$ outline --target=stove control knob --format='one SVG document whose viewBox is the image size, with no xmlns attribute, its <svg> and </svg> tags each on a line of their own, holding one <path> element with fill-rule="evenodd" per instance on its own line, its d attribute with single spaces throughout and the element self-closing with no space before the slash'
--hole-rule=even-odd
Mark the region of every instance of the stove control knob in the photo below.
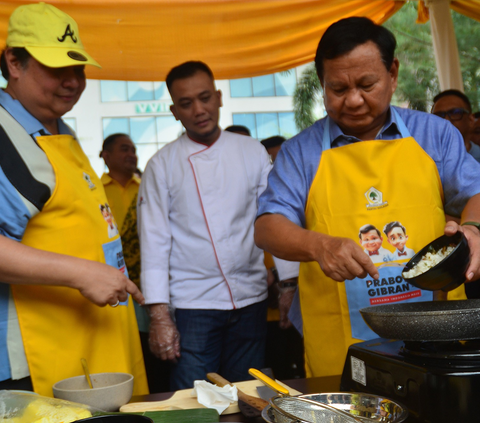
<svg viewBox="0 0 480 423">
<path fill-rule="evenodd" d="M 396 388 L 398 392 L 403 392 L 404 390 L 404 386 L 400 385 L 397 385 Z"/>
</svg>

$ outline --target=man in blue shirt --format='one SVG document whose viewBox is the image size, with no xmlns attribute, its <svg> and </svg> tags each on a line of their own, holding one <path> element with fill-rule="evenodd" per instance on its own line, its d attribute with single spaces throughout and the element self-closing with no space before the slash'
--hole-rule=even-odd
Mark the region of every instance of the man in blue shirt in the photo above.
<svg viewBox="0 0 480 423">
<path fill-rule="evenodd" d="M 471 141 L 473 138 L 475 127 L 475 117 L 472 113 L 472 109 L 470 101 L 464 93 L 458 90 L 450 89 L 441 92 L 434 97 L 434 103 L 432 109 L 432 113 L 447 120 L 460 131 L 463 139 L 466 150 L 474 159 L 480 162 L 480 146 Z M 480 281 L 465 285 L 466 293 L 468 298 L 480 298 Z"/>
<path fill-rule="evenodd" d="M 467 237 L 473 257 L 465 275 L 470 282 L 480 277 L 480 188 L 478 181 L 479 165 L 465 150 L 460 134 L 448 122 L 428 114 L 390 106 L 391 97 L 396 89 L 399 63 L 394 54 L 396 43 L 393 33 L 367 19 L 354 17 L 339 21 L 326 30 L 319 44 L 315 61 L 320 82 L 323 88 L 326 117 L 283 144 L 268 180 L 268 187 L 260 198 L 254 236 L 258 246 L 281 258 L 302 262 L 299 281 L 300 297 L 304 326 L 307 376 L 340 375 L 348 347 L 351 343 L 373 338 L 375 334 L 367 329 L 358 312 L 359 304 L 370 305 L 408 300 L 431 299 L 433 294 L 412 289 L 401 277 L 402 260 L 388 271 L 379 264 L 375 265 L 358 244 L 358 228 L 368 224 L 381 227 L 392 221 L 400 221 L 410 230 L 413 250 L 417 250 L 444 232 L 451 235 L 460 230 Z M 445 214 L 462 217 L 463 226 L 451 221 L 445 224 Z M 396 289 L 370 288 L 392 280 Z M 464 293 L 452 291 L 452 298 L 465 298 Z M 405 292 L 400 296 L 394 293 L 399 289 Z M 385 240 L 382 247 L 392 248 Z"/>
<path fill-rule="evenodd" d="M 475 118 L 473 114 L 470 101 L 464 93 L 458 90 L 450 89 L 437 94 L 434 98 L 434 103 L 432 109 L 432 113 L 449 121 L 459 130 L 463 138 L 466 150 L 480 163 L 480 147 L 471 141 L 472 136 L 475 124 Z"/>
</svg>

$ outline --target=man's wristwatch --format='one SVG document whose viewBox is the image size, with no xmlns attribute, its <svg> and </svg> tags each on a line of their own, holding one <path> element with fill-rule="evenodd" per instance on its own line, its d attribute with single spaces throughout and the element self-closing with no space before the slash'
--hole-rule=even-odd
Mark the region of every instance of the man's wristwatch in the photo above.
<svg viewBox="0 0 480 423">
<path fill-rule="evenodd" d="M 468 225 L 471 226 L 475 226 L 480 232 L 480 223 L 478 222 L 470 221 L 466 221 L 468 222 L 464 222 L 460 225 L 462 226 L 466 226 Z"/>
</svg>

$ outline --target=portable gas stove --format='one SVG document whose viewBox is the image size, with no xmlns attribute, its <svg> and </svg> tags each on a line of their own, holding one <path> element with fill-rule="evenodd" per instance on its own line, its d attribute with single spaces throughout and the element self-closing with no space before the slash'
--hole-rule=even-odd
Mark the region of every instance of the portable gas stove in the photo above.
<svg viewBox="0 0 480 423">
<path fill-rule="evenodd" d="M 477 401 L 480 401 L 480 340 L 443 342 L 408 342 L 379 338 L 352 345 L 349 349 L 341 381 L 341 390 L 366 392 L 387 397 L 404 405 L 410 413 L 406 423 L 471 423 L 480 422 L 480 413 Z"/>
</svg>

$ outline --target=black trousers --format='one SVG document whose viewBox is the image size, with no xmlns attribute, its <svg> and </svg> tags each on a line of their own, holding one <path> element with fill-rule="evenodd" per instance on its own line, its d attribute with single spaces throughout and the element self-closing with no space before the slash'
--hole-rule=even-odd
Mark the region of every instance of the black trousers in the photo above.
<svg viewBox="0 0 480 423">
<path fill-rule="evenodd" d="M 33 387 L 32 382 L 30 377 L 26 377 L 21 379 L 16 380 L 8 379 L 0 382 L 0 390 L 18 390 L 33 391 Z"/>
</svg>

